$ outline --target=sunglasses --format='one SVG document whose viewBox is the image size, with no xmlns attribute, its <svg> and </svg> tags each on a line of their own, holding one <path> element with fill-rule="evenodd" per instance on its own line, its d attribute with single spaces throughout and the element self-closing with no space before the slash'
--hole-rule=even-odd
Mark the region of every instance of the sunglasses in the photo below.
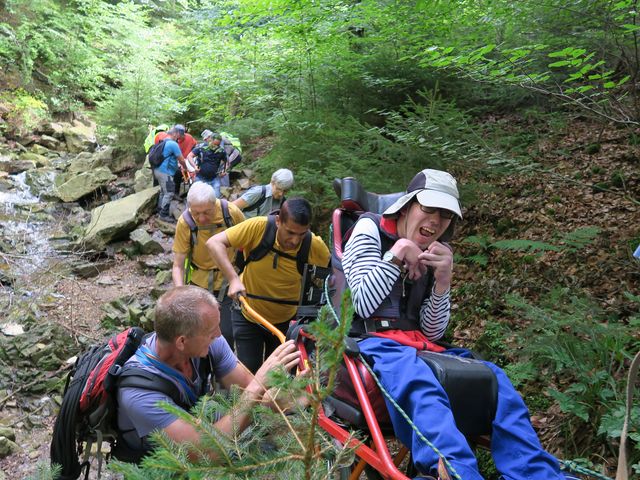
<svg viewBox="0 0 640 480">
<path fill-rule="evenodd" d="M 452 219 L 455 215 L 455 213 L 449 210 L 441 208 L 424 206 L 420 204 L 420 208 L 423 213 L 430 214 L 434 214 L 439 213 L 440 217 L 444 219 Z"/>
</svg>

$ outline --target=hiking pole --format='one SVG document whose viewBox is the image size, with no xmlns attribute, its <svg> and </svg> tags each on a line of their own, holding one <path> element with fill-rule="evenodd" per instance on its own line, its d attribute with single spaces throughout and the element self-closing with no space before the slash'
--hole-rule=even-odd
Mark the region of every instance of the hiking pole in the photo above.
<svg viewBox="0 0 640 480">
<path fill-rule="evenodd" d="M 257 323 L 263 326 L 279 339 L 281 343 L 285 343 L 286 339 L 285 335 L 279 330 L 271 323 L 254 310 L 253 308 L 249 306 L 247 301 L 244 295 L 238 295 L 238 300 L 253 320 Z"/>
</svg>

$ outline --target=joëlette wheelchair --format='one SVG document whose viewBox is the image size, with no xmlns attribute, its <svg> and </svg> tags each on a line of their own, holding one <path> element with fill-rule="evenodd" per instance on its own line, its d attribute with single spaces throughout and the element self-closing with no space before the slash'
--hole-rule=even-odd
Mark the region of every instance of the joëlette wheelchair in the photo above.
<svg viewBox="0 0 640 480">
<path fill-rule="evenodd" d="M 344 365 L 337 374 L 337 386 L 332 395 L 325 400 L 319 413 L 318 425 L 339 443 L 354 449 L 357 460 L 351 467 L 341 470 L 340 479 L 358 480 L 364 470 L 369 479 L 406 479 L 416 474 L 412 461 L 402 462 L 410 452 L 403 446 L 392 456 L 389 446 L 393 444 L 393 432 L 384 396 L 360 356 L 356 339 L 347 337 L 345 341 Z M 331 230 L 331 246 L 332 258 L 331 269 L 307 265 L 303 278 L 303 286 L 294 329 L 290 329 L 301 353 L 300 367 L 309 365 L 310 353 L 313 349 L 313 339 L 305 330 L 304 325 L 315 319 L 321 306 L 330 302 L 339 319 L 340 303 L 346 282 L 342 269 L 343 237 L 364 211 L 381 213 L 404 193 L 382 195 L 366 192 L 354 177 L 334 180 L 334 189 L 342 204 L 333 211 Z M 488 446 L 491 427 L 497 404 L 497 382 L 492 372 L 481 361 L 425 351 L 418 354 L 430 367 L 448 394 L 458 429 L 475 445 Z M 248 311 L 251 316 L 285 342 L 284 335 L 254 312 Z M 352 434 L 353 429 L 361 432 L 366 440 L 356 440 Z M 439 470 L 442 479 L 448 477 L 442 461 Z M 399 468 L 401 464 L 406 466 L 403 473 Z M 325 280 L 331 288 L 326 289 Z"/>
</svg>

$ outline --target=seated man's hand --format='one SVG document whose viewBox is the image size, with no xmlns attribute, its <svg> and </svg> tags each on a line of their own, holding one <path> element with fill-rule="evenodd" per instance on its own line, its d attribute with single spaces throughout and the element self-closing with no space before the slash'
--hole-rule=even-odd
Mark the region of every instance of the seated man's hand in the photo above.
<svg viewBox="0 0 640 480">
<path fill-rule="evenodd" d="M 420 256 L 423 253 L 419 246 L 414 242 L 408 239 L 400 238 L 391 249 L 397 257 L 401 259 L 407 271 L 409 278 L 413 280 L 416 280 L 423 276 L 426 271 L 426 266 L 421 263 Z"/>
<path fill-rule="evenodd" d="M 282 366 L 287 371 L 293 368 L 299 361 L 300 354 L 294 341 L 293 340 L 289 340 L 276 348 L 272 354 L 267 358 L 255 375 L 256 380 L 264 384 L 268 372 L 273 369 Z"/>
</svg>

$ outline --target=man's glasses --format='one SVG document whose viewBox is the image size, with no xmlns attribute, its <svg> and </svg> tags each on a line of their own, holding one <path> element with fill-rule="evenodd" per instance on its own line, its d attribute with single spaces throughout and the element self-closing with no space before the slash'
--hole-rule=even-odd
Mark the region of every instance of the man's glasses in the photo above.
<svg viewBox="0 0 640 480">
<path fill-rule="evenodd" d="M 455 213 L 452 211 L 445 209 L 441 208 L 431 207 L 424 206 L 420 204 L 420 208 L 422 212 L 428 214 L 432 214 L 439 213 L 440 217 L 444 219 L 451 219 L 454 217 Z"/>
</svg>

